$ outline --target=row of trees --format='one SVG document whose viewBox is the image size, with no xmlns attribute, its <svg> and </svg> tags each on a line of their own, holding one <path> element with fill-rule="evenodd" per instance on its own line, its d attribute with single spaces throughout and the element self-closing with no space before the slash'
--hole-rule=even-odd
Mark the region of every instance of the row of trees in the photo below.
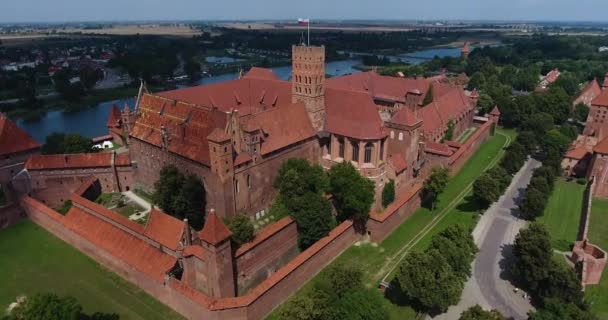
<svg viewBox="0 0 608 320">
<path fill-rule="evenodd" d="M 575 271 L 564 262 L 559 260 L 564 258 L 554 256 L 549 233 L 541 223 L 533 222 L 529 227 L 520 231 L 515 240 L 513 254 L 515 259 L 510 268 L 510 272 L 521 282 L 521 286 L 529 292 L 533 300 L 540 308 L 529 316 L 533 320 L 552 319 L 561 319 L 590 320 L 595 318 L 589 311 L 585 302 L 579 278 Z"/>
<path fill-rule="evenodd" d="M 83 308 L 75 298 L 69 296 L 63 297 L 50 293 L 39 293 L 27 298 L 23 301 L 20 301 L 18 306 L 13 309 L 6 315 L 1 317 L 2 320 L 93 320 L 117 320 L 120 318 L 118 314 L 112 314 L 96 312 L 90 315 L 83 312 Z"/>
<path fill-rule="evenodd" d="M 46 142 L 41 149 L 42 154 L 65 154 L 98 152 L 100 150 L 95 148 L 92 140 L 78 134 L 69 134 L 56 132 L 46 136 Z"/>
<path fill-rule="evenodd" d="M 425 312 L 445 312 L 449 306 L 454 305 L 458 303 L 467 278 L 471 276 L 471 264 L 474 259 L 477 249 L 470 230 L 462 225 L 453 225 L 434 236 L 429 247 L 423 252 L 413 252 L 407 255 L 399 267 L 396 277 L 399 288 L 410 301 L 414 302 L 414 306 Z"/>
<path fill-rule="evenodd" d="M 279 194 L 271 211 L 275 210 L 278 205 L 295 219 L 298 227 L 298 239 L 300 248 L 305 249 L 326 235 L 336 224 L 336 218 L 339 223 L 350 218 L 359 226 L 363 226 L 368 217 L 371 206 L 374 200 L 374 183 L 360 175 L 350 163 L 346 162 L 336 165 L 327 173 L 318 165 L 311 165 L 306 159 L 290 158 L 282 165 L 274 185 Z M 337 212 L 337 218 L 333 217 L 331 204 L 327 198 L 326 194 L 331 194 L 333 203 Z"/>
<path fill-rule="evenodd" d="M 282 307 L 279 313 L 279 318 L 287 320 L 331 320 L 335 319 L 380 320 L 387 320 L 389 316 L 385 308 L 383 298 L 380 292 L 373 288 L 367 288 L 363 285 L 362 272 L 354 267 L 339 264 L 330 267 L 322 273 L 321 279 L 315 283 L 311 290 L 304 294 L 297 295 Z"/>
<path fill-rule="evenodd" d="M 153 196 L 154 203 L 160 207 L 165 212 L 181 220 L 187 218 L 190 225 L 197 230 L 201 230 L 205 221 L 205 215 L 204 210 L 206 206 L 205 190 L 202 182 L 196 175 L 184 176 L 173 164 L 162 168 L 160 174 L 160 178 L 155 184 L 155 192 Z"/>
</svg>

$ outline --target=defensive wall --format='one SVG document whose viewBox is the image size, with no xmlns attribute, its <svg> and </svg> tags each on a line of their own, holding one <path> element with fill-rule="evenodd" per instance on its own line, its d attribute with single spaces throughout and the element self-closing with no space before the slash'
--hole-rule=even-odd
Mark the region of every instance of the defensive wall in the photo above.
<svg viewBox="0 0 608 320">
<path fill-rule="evenodd" d="M 245 244 L 235 252 L 234 259 L 236 264 L 238 292 L 247 292 L 237 297 L 223 298 L 213 298 L 195 289 L 178 279 L 167 276 L 161 280 L 148 276 L 90 242 L 68 228 L 63 221 L 64 217 L 36 199 L 26 196 L 20 200 L 28 216 L 36 223 L 142 289 L 189 319 L 239 319 L 254 320 L 261 319 L 282 303 L 362 236 L 355 231 L 351 221 L 344 222 L 303 252 L 298 253 L 294 246 L 297 242 L 297 233 L 295 223 L 289 218 L 285 218 L 260 231 L 252 243 Z M 411 186 L 382 213 L 372 213 L 368 221 L 367 230 L 371 239 L 376 242 L 384 240 L 420 206 L 423 183 L 418 181 Z M 449 159 L 455 167 L 451 172 L 455 174 L 470 157 L 489 136 L 492 123 L 489 121 L 480 127 Z M 284 264 L 286 257 L 295 256 L 292 260 Z M 77 192 L 83 193 L 87 189 L 80 188 Z"/>
<path fill-rule="evenodd" d="M 591 178 L 584 192 L 583 205 L 580 221 L 577 239 L 572 250 L 571 260 L 580 271 L 582 286 L 598 284 L 600 282 L 602 274 L 606 266 L 608 257 L 606 252 L 599 247 L 589 242 L 587 237 L 589 222 L 590 218 L 595 185 L 595 179 Z"/>
</svg>

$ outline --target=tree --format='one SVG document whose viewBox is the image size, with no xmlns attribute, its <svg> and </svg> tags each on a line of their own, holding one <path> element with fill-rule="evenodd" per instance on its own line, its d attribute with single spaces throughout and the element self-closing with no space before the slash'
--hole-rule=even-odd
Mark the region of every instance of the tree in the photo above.
<svg viewBox="0 0 608 320">
<path fill-rule="evenodd" d="M 551 86 L 552 88 L 556 87 L 560 87 L 571 97 L 578 93 L 579 89 L 579 83 L 580 83 L 575 74 L 568 72 L 564 72 L 560 74 L 560 76 Z"/>
<path fill-rule="evenodd" d="M 526 151 L 527 154 L 531 154 L 535 151 L 538 144 L 538 140 L 534 132 L 532 131 L 526 130 L 528 131 L 521 131 L 518 135 L 516 139 L 516 142 L 522 145 Z"/>
<path fill-rule="evenodd" d="M 320 166 L 316 165 L 311 165 L 307 160 L 299 158 L 291 158 L 284 162 L 279 170 L 278 175 L 274 183 L 274 187 L 279 190 L 285 205 L 289 208 L 291 203 L 294 198 L 303 196 L 306 192 L 312 192 L 318 194 L 324 194 L 329 188 L 329 181 L 328 177 Z"/>
<path fill-rule="evenodd" d="M 563 135 L 560 131 L 556 129 L 552 129 L 545 134 L 542 138 L 541 144 L 542 148 L 546 151 L 550 149 L 554 150 L 561 154 L 565 152 L 568 148 L 572 140 L 568 137 Z"/>
<path fill-rule="evenodd" d="M 421 306 L 428 311 L 438 311 L 445 312 L 449 306 L 459 303 L 461 293 L 464 287 L 462 280 L 452 271 L 450 266 L 446 260 L 438 250 L 427 250 L 425 253 L 415 252 L 408 254 L 399 267 L 398 272 L 396 276 L 400 286 L 404 292 L 409 298 L 414 300 Z"/>
<path fill-rule="evenodd" d="M 431 84 L 428 89 L 427 93 L 423 100 L 423 106 L 425 106 L 433 102 L 434 98 L 433 85 Z"/>
<path fill-rule="evenodd" d="M 513 252 L 515 259 L 514 263 L 511 268 L 511 272 L 525 283 L 529 289 L 535 292 L 538 290 L 541 282 L 548 277 L 550 271 L 551 261 L 553 253 L 550 236 L 543 224 L 537 222 L 533 222 L 526 228 L 521 230 L 516 237 L 514 245 Z"/>
<path fill-rule="evenodd" d="M 335 319 L 335 314 L 333 310 L 332 301 L 330 295 L 326 292 L 313 287 L 313 289 L 309 294 L 297 295 L 286 304 L 279 312 L 279 319 L 284 320 L 328 320 Z"/>
<path fill-rule="evenodd" d="M 487 171 L 487 173 L 490 177 L 498 182 L 499 187 L 502 193 L 509 186 L 512 177 L 509 174 L 502 166 L 495 166 L 495 167 Z"/>
<path fill-rule="evenodd" d="M 467 89 L 470 90 L 476 89 L 481 90 L 486 87 L 486 81 L 485 76 L 481 73 L 479 72 L 472 75 L 467 86 Z"/>
<path fill-rule="evenodd" d="M 589 108 L 586 104 L 582 103 L 580 103 L 575 106 L 574 113 L 575 119 L 581 122 L 586 122 L 589 112 Z"/>
<path fill-rule="evenodd" d="M 496 310 L 487 311 L 482 309 L 479 305 L 476 305 L 472 307 L 461 313 L 459 320 L 505 320 L 505 317 Z"/>
<path fill-rule="evenodd" d="M 548 197 L 550 194 L 552 190 L 551 186 L 548 183 L 545 177 L 533 177 L 530 182 L 528 186 L 528 189 L 533 189 L 537 190 Z"/>
<path fill-rule="evenodd" d="M 531 312 L 528 319 L 531 320 L 562 320 L 566 319 L 571 320 L 595 320 L 598 318 L 587 310 L 582 309 L 574 303 L 564 303 L 556 299 L 550 299 L 544 302 L 543 308 L 539 308 L 535 311 Z"/>
<path fill-rule="evenodd" d="M 449 170 L 446 168 L 436 167 L 432 169 L 431 175 L 427 179 L 424 184 L 424 190 L 431 198 L 432 210 L 434 210 L 436 199 L 439 194 L 441 194 L 447 185 L 449 178 Z"/>
<path fill-rule="evenodd" d="M 550 189 L 552 190 L 554 186 L 554 182 L 556 178 L 555 174 L 555 170 L 552 167 L 544 165 L 534 170 L 533 175 L 533 177 L 541 177 L 545 179 L 545 180 L 548 184 Z"/>
<path fill-rule="evenodd" d="M 331 290 L 337 297 L 341 298 L 348 292 L 358 288 L 362 287 L 362 280 L 363 274 L 360 270 L 353 266 L 349 266 L 342 264 L 337 264 L 330 267 L 327 271 L 326 278 L 330 286 Z"/>
<path fill-rule="evenodd" d="M 186 62 L 184 66 L 184 70 L 190 81 L 191 82 L 193 82 L 201 78 L 200 71 L 201 73 L 201 64 L 191 59 L 187 61 Z"/>
<path fill-rule="evenodd" d="M 52 293 L 39 293 L 25 299 L 25 301 L 12 310 L 8 317 L 2 319 L 13 320 L 27 320 L 31 319 L 42 320 L 85 320 L 89 319 L 94 320 L 118 320 L 119 316 L 116 314 L 95 313 L 90 316 L 82 312 L 83 308 L 75 298 L 68 296 L 64 297 L 60 297 Z"/>
<path fill-rule="evenodd" d="M 490 112 L 492 108 L 496 105 L 493 99 L 488 95 L 484 93 L 481 93 L 477 101 L 477 106 L 480 110 L 480 114 L 485 114 Z"/>
<path fill-rule="evenodd" d="M 385 208 L 392 203 L 395 199 L 395 185 L 394 180 L 390 179 L 388 183 L 386 183 L 383 189 L 382 194 L 382 204 Z"/>
<path fill-rule="evenodd" d="M 180 219 L 187 218 L 190 225 L 196 230 L 201 230 L 204 224 L 205 218 L 204 210 L 206 205 L 205 192 L 202 182 L 197 176 L 191 175 L 184 179 L 184 182 L 175 198 L 173 206 L 173 211 L 172 215 Z"/>
<path fill-rule="evenodd" d="M 375 191 L 374 183 L 370 180 L 361 176 L 354 166 L 349 162 L 346 161 L 333 166 L 329 171 L 330 189 L 338 215 L 338 220 L 343 221 L 351 218 L 357 222 L 364 222 L 369 216 L 369 212 L 374 201 L 374 195 Z"/>
<path fill-rule="evenodd" d="M 340 303 L 337 307 L 337 315 L 334 319 L 355 320 L 389 320 L 389 313 L 383 308 L 384 298 L 377 290 L 361 288 L 359 289 L 348 292 L 340 299 Z"/>
<path fill-rule="evenodd" d="M 205 215 L 204 210 L 206 206 L 205 190 L 201 180 L 197 177 L 193 175 L 186 178 L 175 166 L 170 165 L 162 168 L 160 174 L 160 178 L 155 184 L 155 192 L 153 196 L 154 202 L 166 213 L 180 219 L 187 218 L 190 225 L 197 230 L 201 230 L 204 224 Z"/>
<path fill-rule="evenodd" d="M 88 66 L 86 66 L 81 69 L 79 73 L 80 79 L 80 81 L 82 85 L 85 90 L 90 91 L 94 87 L 97 82 L 103 78 L 103 73 L 102 71 L 98 69 L 94 69 Z"/>
<path fill-rule="evenodd" d="M 86 153 L 96 152 L 97 150 L 93 148 L 93 141 L 90 139 L 77 134 L 68 134 L 55 132 L 46 137 L 46 143 L 42 147 L 41 152 L 44 154 L 63 154 Z"/>
<path fill-rule="evenodd" d="M 554 119 L 552 115 L 544 112 L 540 112 L 532 115 L 523 122 L 521 126 L 521 130 L 528 130 L 534 132 L 538 136 L 543 136 L 545 133 L 554 128 Z"/>
<path fill-rule="evenodd" d="M 328 235 L 334 225 L 334 218 L 331 211 L 331 205 L 323 196 L 308 192 L 304 196 L 293 199 L 293 208 L 292 215 L 297 224 L 298 232 L 298 243 L 301 250 L 304 250 L 320 239 Z"/>
<path fill-rule="evenodd" d="M 454 129 L 454 123 L 452 119 L 450 119 L 447 124 L 447 129 L 444 136 L 443 140 L 447 140 L 449 141 L 453 139 Z"/>
<path fill-rule="evenodd" d="M 239 214 L 227 220 L 227 227 L 232 233 L 231 241 L 235 244 L 234 248 L 239 248 L 243 244 L 252 241 L 254 238 L 254 227 L 252 222 L 250 218 L 242 214 Z"/>
<path fill-rule="evenodd" d="M 178 194 L 178 190 L 182 187 L 185 178 L 174 165 L 170 165 L 162 168 L 160 172 L 160 178 L 155 184 L 155 192 L 153 196 L 155 204 L 156 204 L 167 213 L 172 214 L 174 211 L 175 200 Z"/>
<path fill-rule="evenodd" d="M 512 175 L 518 172 L 523 165 L 527 158 L 526 149 L 520 144 L 514 141 L 509 147 L 502 160 L 500 165 L 510 174 Z"/>
<path fill-rule="evenodd" d="M 533 220 L 538 217 L 542 216 L 547 203 L 547 197 L 549 196 L 536 189 L 532 188 L 527 188 L 524 200 L 519 204 L 519 208 L 520 214 L 523 219 L 529 220 Z"/>
<path fill-rule="evenodd" d="M 485 207 L 487 207 L 498 200 L 502 194 L 501 186 L 500 185 L 500 181 L 497 180 L 488 173 L 486 172 L 476 179 L 473 185 L 473 194 L 476 199 Z"/>
<path fill-rule="evenodd" d="M 430 246 L 429 245 L 430 250 L 435 249 L 444 257 L 454 273 L 464 281 L 471 275 L 471 263 L 474 259 L 478 249 L 471 234 L 471 230 L 460 224 L 456 224 L 445 229 L 435 236 L 432 239 Z"/>
<path fill-rule="evenodd" d="M 583 301 L 583 294 L 580 279 L 574 269 L 562 262 L 551 260 L 547 277 L 539 282 L 540 283 L 537 295 L 544 301 L 548 299 L 557 299 L 565 303 L 575 303 L 573 304 L 581 305 Z"/>
</svg>

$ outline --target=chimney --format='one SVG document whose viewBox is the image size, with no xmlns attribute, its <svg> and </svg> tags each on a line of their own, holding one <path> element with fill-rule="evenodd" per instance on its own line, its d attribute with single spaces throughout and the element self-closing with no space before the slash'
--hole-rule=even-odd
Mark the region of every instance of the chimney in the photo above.
<svg viewBox="0 0 608 320">
<path fill-rule="evenodd" d="M 187 218 L 185 218 L 183 219 L 184 223 L 184 234 L 185 246 L 190 246 L 192 243 L 192 239 L 191 230 Z"/>
</svg>

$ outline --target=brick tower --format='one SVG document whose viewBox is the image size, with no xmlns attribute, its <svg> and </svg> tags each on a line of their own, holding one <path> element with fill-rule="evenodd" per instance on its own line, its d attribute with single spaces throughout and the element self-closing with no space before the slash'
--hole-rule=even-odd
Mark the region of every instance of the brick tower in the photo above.
<svg viewBox="0 0 608 320">
<path fill-rule="evenodd" d="M 324 46 L 293 45 L 292 48 L 292 103 L 303 102 L 311 120 L 313 127 L 318 131 L 324 131 L 325 115 L 325 104 L 324 99 L 325 89 L 324 85 L 325 81 L 325 50 Z"/>
<path fill-rule="evenodd" d="M 231 233 L 221 220 L 216 214 L 214 210 L 210 209 L 204 226 L 199 235 L 200 240 L 207 263 L 207 278 L 208 294 L 213 297 L 234 297 L 236 292 L 235 287 L 234 270 L 231 245 Z"/>
</svg>

